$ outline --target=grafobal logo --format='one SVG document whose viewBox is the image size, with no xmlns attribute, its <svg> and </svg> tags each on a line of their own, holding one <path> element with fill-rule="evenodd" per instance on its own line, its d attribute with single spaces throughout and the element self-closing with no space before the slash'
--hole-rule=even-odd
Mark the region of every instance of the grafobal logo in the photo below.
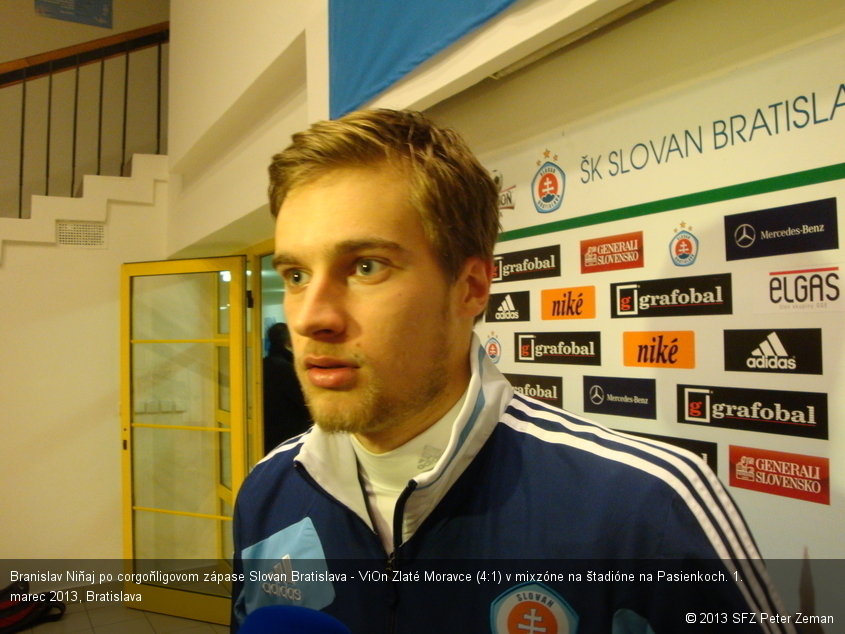
<svg viewBox="0 0 845 634">
<path fill-rule="evenodd" d="M 730 472 L 730 486 L 823 504 L 830 504 L 830 471 L 828 458 L 730 445 L 729 450 Z"/>
<path fill-rule="evenodd" d="M 732 314 L 731 274 L 714 274 L 701 276 L 672 278 L 611 284 L 611 318 L 636 317 L 657 317 L 695 315 Z"/>
<path fill-rule="evenodd" d="M 540 213 L 548 213 L 558 210 L 562 203 L 565 192 L 565 186 L 566 180 L 564 171 L 554 162 L 559 158 L 547 149 L 543 154 L 544 160 L 537 161 L 538 169 L 532 181 L 532 197 L 536 210 Z"/>
<path fill-rule="evenodd" d="M 708 386 L 677 385 L 678 422 L 752 431 L 821 439 L 828 439 L 828 416 L 827 395 L 823 393 L 799 392 Z"/>
<path fill-rule="evenodd" d="M 515 333 L 516 353 L 515 361 L 520 362 L 565 364 L 588 365 L 601 365 L 601 345 L 599 332 L 544 332 L 542 333 Z"/>
<path fill-rule="evenodd" d="M 528 321 L 530 318 L 530 295 L 529 291 L 521 291 L 502 294 L 491 294 L 485 314 L 485 320 L 489 322 L 518 321 Z"/>
<path fill-rule="evenodd" d="M 737 330 L 724 330 L 724 348 L 725 370 L 729 371 L 822 374 L 822 329 Z"/>
<path fill-rule="evenodd" d="M 531 397 L 556 407 L 562 407 L 562 378 L 558 377 L 505 373 L 505 376 L 511 384 L 515 391 L 520 394 Z"/>
<path fill-rule="evenodd" d="M 506 282 L 560 276 L 560 245 L 550 246 L 500 254 L 494 256 L 494 268 L 493 283 Z"/>
<path fill-rule="evenodd" d="M 728 261 L 742 259 L 833 249 L 838 248 L 837 206 L 835 197 L 820 200 L 731 215 L 724 217 L 726 257 Z"/>
<path fill-rule="evenodd" d="M 643 233 L 639 231 L 628 233 L 581 241 L 580 245 L 581 257 L 581 274 L 605 271 L 644 267 L 643 250 Z"/>
<path fill-rule="evenodd" d="M 636 367 L 653 367 L 691 369 L 695 367 L 695 333 L 691 331 L 669 331 L 665 332 L 623 332 L 623 362 L 625 366 Z"/>
</svg>

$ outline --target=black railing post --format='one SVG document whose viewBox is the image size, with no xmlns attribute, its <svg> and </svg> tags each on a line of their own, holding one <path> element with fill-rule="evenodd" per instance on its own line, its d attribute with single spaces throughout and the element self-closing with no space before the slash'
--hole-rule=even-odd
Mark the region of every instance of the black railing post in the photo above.
<svg viewBox="0 0 845 634">
<path fill-rule="evenodd" d="M 18 211 L 18 217 L 23 219 L 23 199 L 24 177 L 24 162 L 26 115 L 27 89 L 27 69 L 23 68 L 22 91 L 21 116 L 20 146 L 19 165 Z"/>
<path fill-rule="evenodd" d="M 45 196 L 49 195 L 50 177 L 51 132 L 52 116 L 53 70 L 52 60 L 49 64 L 47 107 L 46 142 L 45 178 Z"/>
<path fill-rule="evenodd" d="M 100 79 L 98 105 L 98 121 L 97 144 L 97 175 L 101 174 L 102 135 L 103 104 L 104 88 L 105 58 L 101 58 L 100 63 Z"/>
<path fill-rule="evenodd" d="M 70 191 L 69 195 L 74 197 L 75 181 L 76 155 L 77 151 L 77 136 L 78 114 L 79 90 L 79 57 L 77 53 L 76 58 L 74 84 L 74 104 L 73 113 L 72 136 L 71 168 Z"/>
<path fill-rule="evenodd" d="M 129 66 L 130 58 L 128 46 L 124 45 L 125 50 L 124 57 L 125 61 L 124 68 L 124 83 L 123 106 L 122 140 L 121 143 L 121 154 L 119 170 L 119 175 L 124 175 L 124 166 L 126 162 L 126 141 L 127 129 L 128 107 L 129 72 Z"/>
<path fill-rule="evenodd" d="M 157 81 L 156 104 L 157 109 L 156 114 L 156 154 L 161 154 L 161 104 L 162 92 L 161 88 L 162 74 L 162 44 L 160 41 L 157 45 Z"/>
</svg>

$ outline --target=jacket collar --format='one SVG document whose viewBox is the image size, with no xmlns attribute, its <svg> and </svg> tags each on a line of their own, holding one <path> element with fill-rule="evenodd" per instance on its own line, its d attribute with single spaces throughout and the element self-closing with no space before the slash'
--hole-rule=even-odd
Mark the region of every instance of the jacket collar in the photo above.
<svg viewBox="0 0 845 634">
<path fill-rule="evenodd" d="M 432 469 L 413 478 L 415 489 L 406 502 L 403 520 L 402 542 L 407 541 L 436 506 L 472 461 L 491 434 L 513 394 L 513 389 L 487 356 L 478 339 L 474 336 L 470 350 L 471 378 L 463 406 L 453 426 L 451 436 L 444 453 Z M 327 433 L 315 426 L 305 437 L 296 459 L 323 489 L 361 518 L 374 531 L 359 481 L 357 462 L 347 433 Z"/>
</svg>

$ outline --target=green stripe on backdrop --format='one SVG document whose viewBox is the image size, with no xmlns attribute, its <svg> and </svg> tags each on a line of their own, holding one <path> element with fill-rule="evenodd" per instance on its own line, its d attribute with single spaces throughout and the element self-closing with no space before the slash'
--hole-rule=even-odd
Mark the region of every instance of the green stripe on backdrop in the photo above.
<svg viewBox="0 0 845 634">
<path fill-rule="evenodd" d="M 503 232 L 499 238 L 499 242 L 540 235 L 613 221 L 631 218 L 706 204 L 826 182 L 845 179 L 845 163 L 833 165 L 705 191 L 620 208 Z"/>
</svg>

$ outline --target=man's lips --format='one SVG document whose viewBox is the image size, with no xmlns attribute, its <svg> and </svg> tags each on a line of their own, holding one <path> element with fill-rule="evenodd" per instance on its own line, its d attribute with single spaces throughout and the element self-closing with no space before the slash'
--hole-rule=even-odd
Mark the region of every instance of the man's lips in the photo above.
<svg viewBox="0 0 845 634">
<path fill-rule="evenodd" d="M 319 388 L 340 390 L 352 388 L 356 381 L 359 367 L 355 362 L 331 357 L 307 357 L 304 362 L 308 379 L 312 385 Z"/>
</svg>

